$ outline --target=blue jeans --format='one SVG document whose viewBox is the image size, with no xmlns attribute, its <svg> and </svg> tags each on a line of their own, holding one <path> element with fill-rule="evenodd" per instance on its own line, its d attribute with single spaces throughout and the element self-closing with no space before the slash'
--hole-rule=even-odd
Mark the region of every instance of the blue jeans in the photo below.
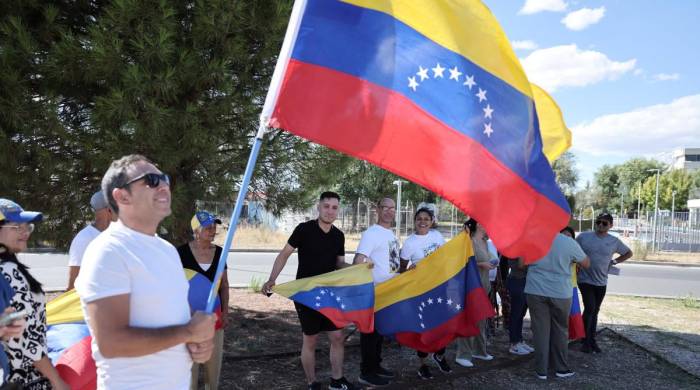
<svg viewBox="0 0 700 390">
<path fill-rule="evenodd" d="M 509 333 L 510 343 L 515 344 L 523 341 L 522 334 L 523 319 L 527 310 L 527 305 L 524 290 L 526 282 L 525 278 L 520 279 L 508 277 L 507 282 L 507 288 L 510 296 L 511 304 L 510 318 Z"/>
</svg>

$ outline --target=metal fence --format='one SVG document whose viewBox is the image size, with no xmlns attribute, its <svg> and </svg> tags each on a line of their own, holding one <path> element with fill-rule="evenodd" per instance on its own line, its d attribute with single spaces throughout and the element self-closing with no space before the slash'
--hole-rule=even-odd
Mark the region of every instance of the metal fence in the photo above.
<svg viewBox="0 0 700 390">
<path fill-rule="evenodd" d="M 673 214 L 666 210 L 659 210 L 655 227 L 653 211 L 643 212 L 639 218 L 616 218 L 614 223 L 613 230 L 621 235 L 642 242 L 652 251 L 700 252 L 700 217 L 697 213 L 681 212 L 674 212 Z M 586 227 L 590 229 L 590 224 Z"/>
</svg>

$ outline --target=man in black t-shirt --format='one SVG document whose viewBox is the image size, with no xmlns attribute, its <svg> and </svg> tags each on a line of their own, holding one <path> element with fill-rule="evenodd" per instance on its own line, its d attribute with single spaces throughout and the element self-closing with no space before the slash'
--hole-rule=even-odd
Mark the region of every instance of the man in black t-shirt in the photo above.
<svg viewBox="0 0 700 390">
<path fill-rule="evenodd" d="M 318 219 L 308 221 L 298 225 L 275 260 L 269 279 L 263 286 L 262 292 L 269 294 L 290 255 L 298 249 L 298 260 L 297 279 L 315 276 L 349 266 L 344 259 L 344 234 L 332 224 L 338 216 L 340 196 L 333 192 L 325 192 L 321 194 L 317 208 L 319 213 Z M 344 336 L 341 329 L 337 328 L 329 319 L 317 311 L 295 302 L 295 305 L 301 325 L 303 336 L 301 359 L 306 378 L 310 389 L 321 389 L 321 384 L 315 380 L 315 350 L 319 332 L 327 332 L 330 343 L 330 357 L 332 376 L 329 389 L 352 389 L 356 388 L 343 377 Z"/>
</svg>

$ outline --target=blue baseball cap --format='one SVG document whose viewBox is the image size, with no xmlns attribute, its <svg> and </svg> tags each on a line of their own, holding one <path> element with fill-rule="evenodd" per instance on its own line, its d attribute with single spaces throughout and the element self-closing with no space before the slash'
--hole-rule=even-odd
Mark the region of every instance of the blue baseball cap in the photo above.
<svg viewBox="0 0 700 390">
<path fill-rule="evenodd" d="M 197 211 L 193 217 L 191 221 L 191 226 L 193 230 L 195 230 L 201 227 L 203 228 L 209 226 L 213 224 L 222 224 L 222 221 L 211 214 L 205 211 Z"/>
<path fill-rule="evenodd" d="M 19 223 L 24 223 L 39 222 L 44 218 L 41 212 L 25 211 L 16 203 L 8 199 L 0 198 L 0 221 L 5 221 Z"/>
</svg>

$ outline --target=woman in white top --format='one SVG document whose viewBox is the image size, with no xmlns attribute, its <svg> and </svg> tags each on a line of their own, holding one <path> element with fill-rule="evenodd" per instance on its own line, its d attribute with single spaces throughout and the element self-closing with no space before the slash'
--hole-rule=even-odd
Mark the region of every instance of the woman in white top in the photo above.
<svg viewBox="0 0 700 390">
<path fill-rule="evenodd" d="M 427 208 L 421 208 L 414 214 L 415 233 L 408 237 L 404 243 L 400 253 L 401 265 L 399 272 L 405 271 L 408 265 L 408 269 L 413 269 L 417 263 L 443 245 L 445 241 L 442 235 L 435 228 L 435 220 L 433 212 Z M 430 379 L 434 377 L 425 363 L 428 353 L 420 351 L 416 351 L 420 361 L 420 365 L 418 371 L 418 376 L 423 379 Z M 432 359 L 437 365 L 440 370 L 445 373 L 452 372 L 445 358 L 445 347 L 436 353 L 432 354 Z"/>
</svg>

